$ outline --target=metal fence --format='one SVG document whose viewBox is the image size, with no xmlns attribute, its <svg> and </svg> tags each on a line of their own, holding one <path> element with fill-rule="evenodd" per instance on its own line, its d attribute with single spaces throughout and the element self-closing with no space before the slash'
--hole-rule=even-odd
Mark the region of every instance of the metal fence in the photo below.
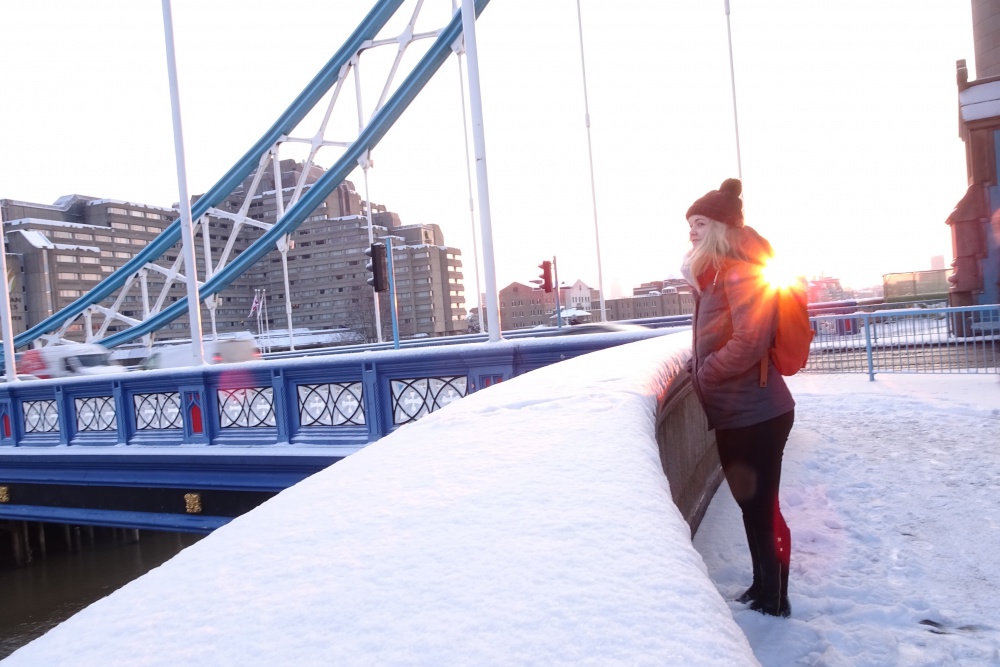
<svg viewBox="0 0 1000 667">
<path fill-rule="evenodd" d="M 879 308 L 872 311 L 816 315 L 810 318 L 816 333 L 805 372 L 867 373 L 872 381 L 876 373 L 1000 373 L 1000 305 L 966 307 Z"/>
</svg>

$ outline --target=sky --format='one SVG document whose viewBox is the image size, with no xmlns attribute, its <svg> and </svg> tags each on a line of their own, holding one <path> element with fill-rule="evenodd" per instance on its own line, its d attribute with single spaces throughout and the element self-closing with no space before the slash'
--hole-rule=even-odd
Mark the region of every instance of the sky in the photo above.
<svg viewBox="0 0 1000 667">
<path fill-rule="evenodd" d="M 998 429 L 1000 422 L 1000 377 L 995 375 L 860 375 L 799 374 L 788 381 L 797 402 L 795 424 L 785 451 L 781 503 L 792 533 L 789 619 L 769 618 L 730 601 L 749 584 L 750 562 L 737 507 L 723 484 L 692 542 L 687 525 L 671 501 L 656 445 L 654 416 L 657 397 L 689 355 L 690 333 L 682 331 L 566 360 L 479 391 L 399 430 L 272 498 L 2 660 L 3 667 L 116 664 L 126 655 L 130 666 L 279 664 L 508 665 L 820 665 L 860 667 L 998 664 L 1000 651 L 995 555 L 1000 545 Z"/>
<path fill-rule="evenodd" d="M 643 282 L 675 276 L 688 240 L 684 213 L 693 201 L 729 177 L 743 174 L 747 222 L 759 230 L 807 276 L 837 276 L 847 288 L 880 285 L 884 273 L 930 269 L 933 255 L 951 263 L 950 232 L 944 221 L 966 190 L 964 147 L 958 136 L 955 60 L 966 59 L 974 71 L 970 3 L 952 0 L 884 1 L 730 0 L 739 160 L 724 0 L 637 0 L 627 4 L 580 0 L 594 179 L 591 186 L 577 3 L 570 0 L 491 0 L 477 23 L 486 161 L 497 287 L 536 279 L 540 261 L 555 257 L 562 282 L 579 280 L 617 297 Z M 178 200 L 161 2 L 43 0 L 31 3 L 3 3 L 0 18 L 9 29 L 0 44 L 4 121 L 0 126 L 0 197 L 47 204 L 72 193 L 165 206 Z M 372 2 L 174 0 L 172 8 L 189 193 L 204 193 L 253 145 L 358 24 Z M 401 214 L 404 223 L 439 223 L 448 244 L 464 251 L 467 306 L 477 305 L 473 237 L 482 242 L 479 205 L 471 212 L 462 85 L 456 58 L 451 58 L 375 150 L 367 181 L 369 199 Z M 450 11 L 451 0 L 426 0 L 428 27 Z M 382 82 L 365 78 L 363 97 L 380 90 Z M 365 178 L 359 168 L 350 178 L 363 195 Z"/>
</svg>

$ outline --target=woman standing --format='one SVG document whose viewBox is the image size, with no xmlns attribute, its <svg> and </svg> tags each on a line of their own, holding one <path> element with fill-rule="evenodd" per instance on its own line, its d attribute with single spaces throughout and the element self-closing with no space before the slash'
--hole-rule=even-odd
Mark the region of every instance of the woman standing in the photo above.
<svg viewBox="0 0 1000 667">
<path fill-rule="evenodd" d="M 778 496 L 783 450 L 794 420 L 794 401 L 780 373 L 767 361 L 776 323 L 776 298 L 762 277 L 762 266 L 773 255 L 770 244 L 743 221 L 740 180 L 728 179 L 719 188 L 696 200 L 687 212 L 692 247 L 685 259 L 684 274 L 695 289 L 694 336 L 692 370 L 694 385 L 709 420 L 709 427 L 715 429 L 718 451 L 727 482 L 741 509 L 753 566 L 753 584 L 737 599 L 758 612 L 787 618 L 791 611 L 787 596 L 791 533 L 780 511 Z"/>
</svg>

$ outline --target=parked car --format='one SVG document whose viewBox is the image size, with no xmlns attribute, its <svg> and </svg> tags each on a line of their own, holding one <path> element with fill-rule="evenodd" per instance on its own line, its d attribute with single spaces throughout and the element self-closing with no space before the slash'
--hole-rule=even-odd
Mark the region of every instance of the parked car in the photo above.
<svg viewBox="0 0 1000 667">
<path fill-rule="evenodd" d="M 28 350 L 16 356 L 18 371 L 41 379 L 83 375 L 95 375 L 122 372 L 122 368 L 112 360 L 110 350 L 101 345 L 92 343 L 72 343 L 68 344 L 57 344 Z"/>
</svg>

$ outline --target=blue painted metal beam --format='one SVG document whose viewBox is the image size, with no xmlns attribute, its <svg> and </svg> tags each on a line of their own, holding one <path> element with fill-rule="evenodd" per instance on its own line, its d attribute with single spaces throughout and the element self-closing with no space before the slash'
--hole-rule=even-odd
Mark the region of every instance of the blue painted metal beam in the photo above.
<svg viewBox="0 0 1000 667">
<path fill-rule="evenodd" d="M 208 296 L 220 292 L 273 248 L 281 237 L 295 230 L 324 199 L 357 167 L 359 158 L 377 145 L 451 53 L 451 47 L 462 33 L 461 15 L 458 11 L 419 63 L 336 163 L 319 178 L 276 224 L 199 288 L 200 296 Z M 140 324 L 107 337 L 101 343 L 111 347 L 135 339 L 158 329 L 187 312 L 187 296 Z M 490 0 L 477 0 L 476 11 L 477 17 Z"/>
<path fill-rule="evenodd" d="M 195 221 L 230 194 L 257 166 L 262 155 L 284 135 L 296 127 L 338 80 L 340 72 L 366 40 L 374 39 L 404 0 L 379 0 L 355 31 L 271 127 L 223 177 L 192 206 L 192 217 Z M 64 308 L 15 338 L 15 347 L 26 345 L 40 336 L 61 326 L 67 319 L 78 316 L 84 309 L 109 297 L 142 267 L 161 256 L 181 239 L 179 218 L 141 251 L 93 289 Z M 178 313 L 160 323 L 156 328 L 178 317 Z M 124 340 L 140 336 L 153 329 L 148 329 Z M 123 341 L 119 339 L 116 343 L 102 342 L 110 347 Z M 180 310 L 186 311 L 186 305 Z"/>
<path fill-rule="evenodd" d="M 162 531 L 207 534 L 233 520 L 233 517 L 136 512 L 108 510 L 8 505 L 0 505 L 0 518 L 7 520 L 49 523 L 61 523 L 77 525 L 156 530 Z"/>
</svg>

